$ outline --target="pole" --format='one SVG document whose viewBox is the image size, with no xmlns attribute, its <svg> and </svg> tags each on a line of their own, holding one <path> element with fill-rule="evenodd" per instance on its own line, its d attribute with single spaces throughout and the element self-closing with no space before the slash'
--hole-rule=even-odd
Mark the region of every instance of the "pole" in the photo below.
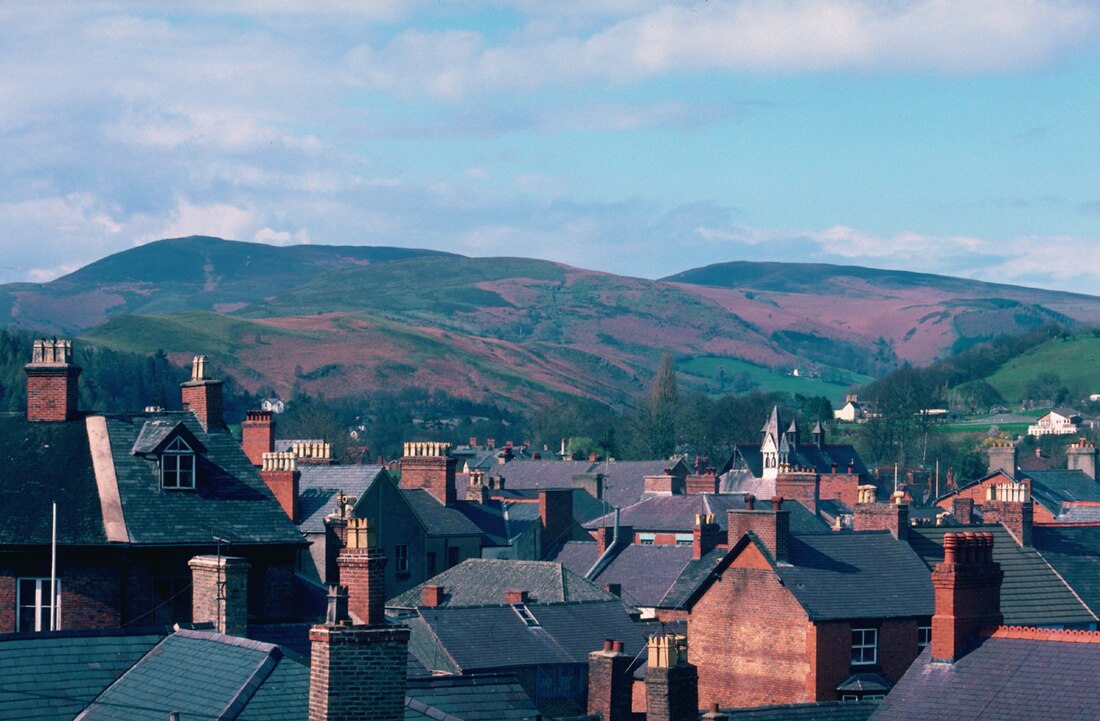
<svg viewBox="0 0 1100 721">
<path fill-rule="evenodd" d="M 894 472 L 894 492 L 896 493 L 898 490 L 898 464 L 896 461 Z"/>
<path fill-rule="evenodd" d="M 937 457 L 936 464 L 935 489 L 935 498 L 939 498 L 939 471 L 940 467 L 939 463 L 939 459 Z"/>
<path fill-rule="evenodd" d="M 52 504 L 51 558 L 50 593 L 50 631 L 56 631 L 57 611 L 56 572 L 57 542 L 57 504 L 55 500 Z"/>
</svg>

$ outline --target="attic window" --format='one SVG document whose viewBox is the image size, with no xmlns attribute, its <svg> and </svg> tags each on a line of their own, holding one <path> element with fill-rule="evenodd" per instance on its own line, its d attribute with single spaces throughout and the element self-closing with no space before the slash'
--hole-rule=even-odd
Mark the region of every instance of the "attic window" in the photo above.
<svg viewBox="0 0 1100 721">
<path fill-rule="evenodd" d="M 174 489 L 193 490 L 195 486 L 195 454 L 192 449 L 180 436 L 176 436 L 163 450 L 160 458 L 161 470 L 161 483 L 163 489 Z"/>
</svg>

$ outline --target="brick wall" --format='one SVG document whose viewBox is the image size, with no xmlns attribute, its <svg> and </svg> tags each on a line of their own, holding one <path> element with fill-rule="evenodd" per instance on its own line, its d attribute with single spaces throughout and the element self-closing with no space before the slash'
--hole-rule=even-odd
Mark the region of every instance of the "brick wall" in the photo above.
<svg viewBox="0 0 1100 721">
<path fill-rule="evenodd" d="M 114 628 L 120 626 L 120 605 L 121 575 L 118 568 L 80 566 L 65 569 L 61 584 L 62 628 Z"/>
<path fill-rule="evenodd" d="M 571 530 L 574 524 L 573 511 L 573 490 L 539 490 L 539 504 L 540 520 L 542 524 L 541 549 L 544 558 L 550 550 L 571 539 Z"/>
<path fill-rule="evenodd" d="M 731 566 L 707 590 L 693 607 L 688 620 L 688 644 L 690 661 L 698 667 L 698 699 L 705 706 L 716 701 L 724 707 L 739 707 L 812 701 L 807 691 L 807 680 L 810 670 L 807 648 L 808 617 L 803 609 L 770 569 L 742 568 Z"/>
<path fill-rule="evenodd" d="M 401 487 L 405 489 L 423 489 L 429 491 L 441 504 L 450 505 L 456 501 L 455 472 L 457 459 L 451 456 L 406 456 L 401 459 Z"/>
<path fill-rule="evenodd" d="M 410 631 L 406 627 L 392 626 L 366 628 L 359 626 L 315 626 L 310 630 L 311 650 L 311 669 L 309 699 L 309 721 L 349 721 L 367 719 L 374 721 L 403 721 L 405 707 L 407 648 Z"/>
<path fill-rule="evenodd" d="M 850 507 L 856 505 L 858 494 L 858 487 L 863 481 L 859 474 L 853 473 L 824 473 L 820 475 L 819 498 L 825 500 L 838 500 Z"/>
<path fill-rule="evenodd" d="M 808 636 L 812 661 L 809 688 L 816 701 L 838 700 L 836 687 L 853 674 L 863 672 L 879 672 L 895 685 L 918 655 L 917 638 L 918 619 L 888 619 L 884 620 L 818 622 L 813 625 Z M 872 665 L 851 665 L 852 628 L 876 628 L 878 632 L 877 663 Z"/>
<path fill-rule="evenodd" d="M 983 523 L 992 524 L 1000 523 L 1007 529 L 1021 546 L 1032 546 L 1032 531 L 1034 519 L 1034 507 L 1032 501 L 1022 502 L 986 500 L 982 503 Z"/>
<path fill-rule="evenodd" d="M 51 366 L 37 366 L 27 365 L 26 370 L 27 379 L 28 421 L 65 421 L 74 418 L 77 412 L 78 390 L 78 378 L 82 369 L 71 365 Z"/>
<path fill-rule="evenodd" d="M 245 559 L 237 557 L 197 556 L 189 562 L 192 573 L 192 613 L 195 623 L 213 621 L 218 632 L 236 636 L 246 636 L 248 624 L 248 572 L 251 564 Z M 224 583 L 224 590 L 218 587 Z"/>
<path fill-rule="evenodd" d="M 337 560 L 340 571 L 340 583 L 348 588 L 348 596 L 349 610 L 360 622 L 371 626 L 385 623 L 384 608 L 387 595 L 384 580 L 384 570 L 387 564 L 387 559 L 381 548 L 371 547 L 369 548 L 345 548 L 340 554 Z"/>
<path fill-rule="evenodd" d="M 14 633 L 16 628 L 16 605 L 17 601 L 16 576 L 13 570 L 9 568 L 1 568 L 0 573 L 0 633 Z"/>
<path fill-rule="evenodd" d="M 242 448 L 252 464 L 261 467 L 263 454 L 274 451 L 275 423 L 271 411 L 246 411 L 246 417 L 242 424 Z"/>
<path fill-rule="evenodd" d="M 853 530 L 858 531 L 873 531 L 888 530 L 894 538 L 904 541 L 908 539 L 909 521 L 908 506 L 904 504 L 884 503 L 859 503 L 853 507 Z"/>
<path fill-rule="evenodd" d="M 264 469 L 260 474 L 263 481 L 271 491 L 288 517 L 296 523 L 300 521 L 299 508 L 300 471 L 289 469 L 268 470 Z"/>
<path fill-rule="evenodd" d="M 727 536 L 730 546 L 734 545 L 749 531 L 754 532 L 777 560 L 786 560 L 788 556 L 789 524 L 789 512 L 781 510 L 730 510 L 728 514 L 728 525 Z"/>
<path fill-rule="evenodd" d="M 629 721 L 631 717 L 633 677 L 629 670 L 632 657 L 622 652 L 621 642 L 616 651 L 609 647 L 611 643 L 605 643 L 604 650 L 591 652 L 588 657 L 588 672 L 587 713 L 597 715 L 604 721 Z"/>
<path fill-rule="evenodd" d="M 647 721 L 697 721 L 699 706 L 697 691 L 697 668 L 689 663 L 668 667 L 648 667 L 645 675 Z"/>
<path fill-rule="evenodd" d="M 181 392 L 183 408 L 192 412 L 205 430 L 217 430 L 225 428 L 222 395 L 222 382 L 218 380 L 187 381 L 181 385 Z"/>
<path fill-rule="evenodd" d="M 808 508 L 813 513 L 817 513 L 817 502 L 820 496 L 820 477 L 817 473 L 797 472 L 779 472 L 775 482 L 775 494 L 788 499 L 798 501 Z"/>
</svg>

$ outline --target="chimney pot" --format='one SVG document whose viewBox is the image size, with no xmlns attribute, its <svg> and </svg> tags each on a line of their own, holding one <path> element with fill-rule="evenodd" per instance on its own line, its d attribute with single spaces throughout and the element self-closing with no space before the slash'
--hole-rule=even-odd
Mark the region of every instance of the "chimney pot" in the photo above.
<svg viewBox="0 0 1100 721">
<path fill-rule="evenodd" d="M 756 499 L 753 494 L 747 494 L 744 499 L 744 505 L 746 510 L 754 510 L 755 501 Z"/>
<path fill-rule="evenodd" d="M 612 645 L 612 652 L 618 654 L 622 654 L 624 646 L 622 640 L 613 640 Z"/>
</svg>

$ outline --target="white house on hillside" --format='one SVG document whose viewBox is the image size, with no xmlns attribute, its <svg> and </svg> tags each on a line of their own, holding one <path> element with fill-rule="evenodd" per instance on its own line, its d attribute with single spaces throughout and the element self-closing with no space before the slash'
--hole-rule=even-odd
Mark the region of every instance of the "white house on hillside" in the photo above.
<svg viewBox="0 0 1100 721">
<path fill-rule="evenodd" d="M 1037 423 L 1029 426 L 1028 434 L 1034 436 L 1053 434 L 1060 435 L 1077 433 L 1082 419 L 1079 413 L 1075 409 L 1062 407 L 1054 409 L 1038 419 Z"/>
</svg>

